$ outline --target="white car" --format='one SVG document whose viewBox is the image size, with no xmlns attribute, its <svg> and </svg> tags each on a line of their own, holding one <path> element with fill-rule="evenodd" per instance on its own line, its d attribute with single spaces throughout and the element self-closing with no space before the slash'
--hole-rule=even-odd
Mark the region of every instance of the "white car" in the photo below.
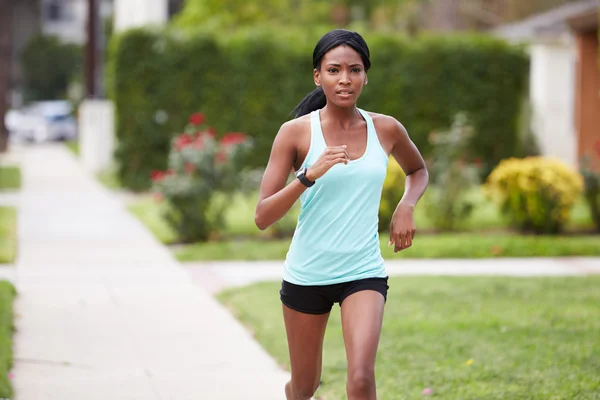
<svg viewBox="0 0 600 400">
<path fill-rule="evenodd" d="M 74 140 L 77 136 L 77 126 L 76 121 L 72 114 L 72 104 L 67 101 L 58 100 L 54 101 L 41 101 L 32 103 L 18 110 L 11 110 L 6 114 L 5 123 L 12 138 L 23 141 L 30 141 L 38 143 L 61 140 Z"/>
</svg>

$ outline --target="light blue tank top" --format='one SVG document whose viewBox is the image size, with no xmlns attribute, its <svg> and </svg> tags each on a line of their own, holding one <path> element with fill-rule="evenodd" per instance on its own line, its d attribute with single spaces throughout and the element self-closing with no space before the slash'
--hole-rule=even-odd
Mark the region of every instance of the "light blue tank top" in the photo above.
<svg viewBox="0 0 600 400">
<path fill-rule="evenodd" d="M 378 214 L 383 184 L 387 172 L 388 157 L 380 144 L 371 118 L 364 110 L 358 109 L 367 124 L 367 140 L 366 151 L 360 158 L 350 161 L 346 164 L 336 164 L 300 196 L 301 208 L 296 229 L 284 265 L 283 280 L 298 285 L 327 285 L 374 277 L 386 277 L 384 261 L 381 255 L 378 231 Z M 327 147 L 321 128 L 320 110 L 310 113 L 311 127 L 311 139 L 309 151 L 302 166 L 311 167 Z"/>
</svg>

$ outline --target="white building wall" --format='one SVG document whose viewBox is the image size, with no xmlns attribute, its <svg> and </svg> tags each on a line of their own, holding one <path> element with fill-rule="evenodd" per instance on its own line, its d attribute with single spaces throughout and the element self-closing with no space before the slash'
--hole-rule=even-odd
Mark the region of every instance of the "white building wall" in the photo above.
<svg viewBox="0 0 600 400">
<path fill-rule="evenodd" d="M 60 37 L 62 41 L 72 43 L 83 45 L 86 43 L 87 37 L 88 0 L 64 0 L 59 2 L 61 9 L 61 18 L 58 20 L 51 20 L 48 16 L 47 8 L 50 1 L 47 0 L 42 2 L 42 18 L 43 22 L 42 26 L 44 34 L 53 35 Z M 99 8 L 98 6 L 99 15 L 102 20 L 110 16 L 112 12 L 112 7 L 111 0 L 98 0 Z"/>
<path fill-rule="evenodd" d="M 537 139 L 540 150 L 544 156 L 552 156 L 560 159 L 570 166 L 577 167 L 576 137 L 574 123 L 574 98 L 576 50 L 572 44 L 548 43 L 531 44 L 530 98 L 533 108 L 533 114 L 532 127 Z"/>
<path fill-rule="evenodd" d="M 164 25 L 168 20 L 168 0 L 114 0 L 114 29 L 116 33 L 127 29 L 149 25 Z"/>
</svg>

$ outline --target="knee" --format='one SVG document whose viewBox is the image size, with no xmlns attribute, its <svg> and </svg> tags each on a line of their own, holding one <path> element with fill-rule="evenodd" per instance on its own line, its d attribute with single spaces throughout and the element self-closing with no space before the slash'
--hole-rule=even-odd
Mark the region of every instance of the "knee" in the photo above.
<svg viewBox="0 0 600 400">
<path fill-rule="evenodd" d="M 350 371 L 348 375 L 347 386 L 348 395 L 354 397 L 367 396 L 374 392 L 375 388 L 375 377 L 374 370 L 364 368 L 359 370 Z"/>
</svg>

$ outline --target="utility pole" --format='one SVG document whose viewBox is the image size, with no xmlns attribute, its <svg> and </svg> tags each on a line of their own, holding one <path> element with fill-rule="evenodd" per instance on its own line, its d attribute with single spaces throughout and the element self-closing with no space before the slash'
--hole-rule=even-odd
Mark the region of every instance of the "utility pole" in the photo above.
<svg viewBox="0 0 600 400">
<path fill-rule="evenodd" d="M 4 123 L 6 113 L 9 107 L 9 103 L 8 98 L 10 90 L 10 75 L 12 55 L 12 6 L 13 0 L 0 0 L 0 153 L 6 152 L 8 146 L 8 130 Z"/>
<path fill-rule="evenodd" d="M 99 20 L 99 0 L 88 0 L 87 36 L 86 50 L 85 55 L 85 78 L 86 98 L 91 99 L 102 97 L 99 72 L 100 56 L 98 43 L 101 36 L 101 31 L 102 25 Z"/>
</svg>

